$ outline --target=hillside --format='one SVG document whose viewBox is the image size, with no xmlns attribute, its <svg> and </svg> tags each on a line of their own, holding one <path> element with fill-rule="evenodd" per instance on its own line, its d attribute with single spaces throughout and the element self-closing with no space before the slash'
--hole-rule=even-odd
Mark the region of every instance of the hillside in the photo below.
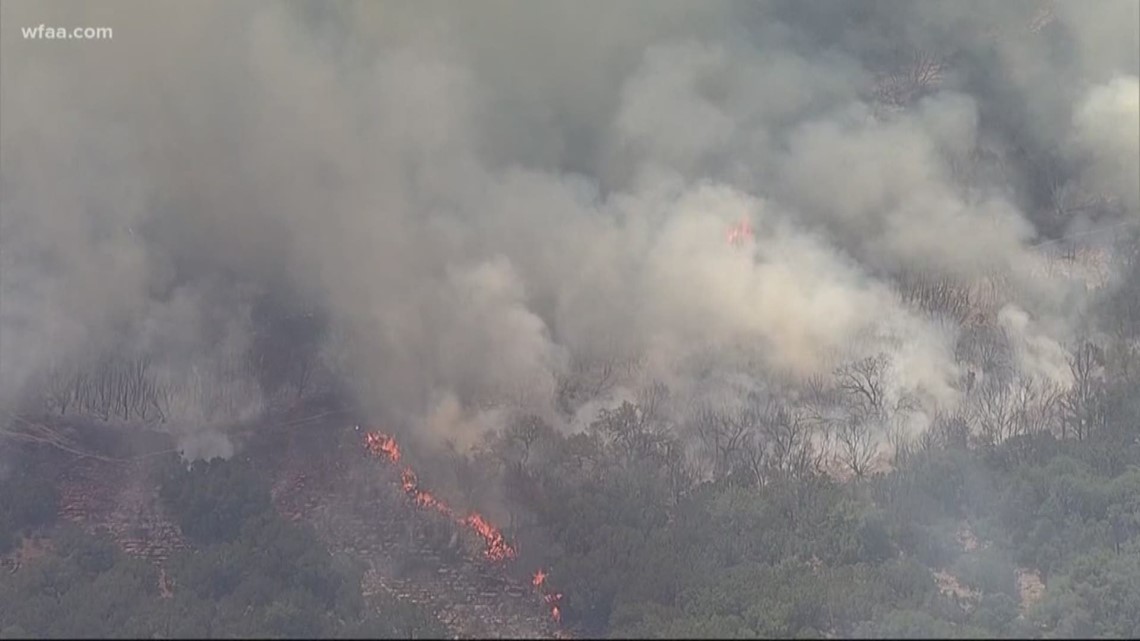
<svg viewBox="0 0 1140 641">
<path fill-rule="evenodd" d="M 400 493 L 384 486 L 394 480 L 371 461 L 365 460 L 363 449 L 317 451 L 311 447 L 321 439 L 291 439 L 285 448 L 252 449 L 246 459 L 271 481 L 274 508 L 288 521 L 310 523 L 331 551 L 354 557 L 363 569 L 363 594 L 367 597 L 380 593 L 422 608 L 441 620 L 454 635 L 463 637 L 496 636 L 539 638 L 563 635 L 527 582 L 516 580 L 476 556 L 475 548 L 464 554 L 452 546 L 446 560 L 425 535 L 424 515 L 406 503 Z M 126 460 L 112 458 L 98 448 L 99 436 L 88 433 L 91 456 L 80 457 L 49 447 L 25 447 L 21 453 L 59 492 L 59 517 L 92 533 L 105 532 L 127 554 L 163 568 L 172 554 L 192 548 L 159 498 L 159 479 L 170 459 L 156 456 Z M 51 548 L 51 539 L 30 531 L 30 537 L 2 558 L 13 574 L 34 560 L 36 548 Z M 311 432 L 326 435 L 346 428 L 338 422 L 305 425 Z M 103 433 L 105 450 L 113 448 L 116 432 L 85 425 L 89 432 Z M 367 487 L 352 486 L 348 471 L 373 476 Z M 154 590 L 165 593 L 179 589 L 166 582 L 164 572 Z"/>
</svg>

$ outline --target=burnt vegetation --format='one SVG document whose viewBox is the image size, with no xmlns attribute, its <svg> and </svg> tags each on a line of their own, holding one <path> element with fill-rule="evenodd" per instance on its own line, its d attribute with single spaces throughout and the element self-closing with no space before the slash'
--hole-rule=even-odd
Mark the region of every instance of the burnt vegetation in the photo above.
<svg viewBox="0 0 1140 641">
<path fill-rule="evenodd" d="M 891 361 L 884 355 L 852 360 L 794 392 L 751 393 L 734 407 L 700 406 L 677 420 L 667 386 L 655 384 L 631 399 L 599 410 L 583 431 L 567 435 L 538 415 L 522 413 L 469 450 L 453 449 L 433 464 L 428 479 L 463 505 L 496 504 L 503 532 L 520 557 L 491 572 L 524 573 L 542 567 L 565 629 L 620 637 L 767 636 L 1130 636 L 1140 630 L 1135 614 L 1140 556 L 1140 366 L 1131 348 L 1140 336 L 1125 287 L 1104 297 L 1104 331 L 1073 343 L 1066 356 L 1067 386 L 1047 384 L 1018 373 L 1003 330 L 979 323 L 959 337 L 959 357 L 971 374 L 960 383 L 965 400 L 955 411 L 936 413 L 919 435 L 895 428 L 919 408 L 911 398 L 890 398 L 884 385 Z M 14 422 L 5 434 L 25 437 L 20 463 L 6 467 L 0 502 L 0 542 L 7 567 L 0 575 L 0 631 L 6 636 L 131 635 L 372 636 L 389 638 L 446 634 L 446 625 L 406 587 L 361 595 L 365 558 L 328 550 L 324 530 L 282 516 L 268 489 L 279 473 L 239 457 L 183 464 L 171 453 L 147 481 L 187 544 L 151 564 L 125 553 L 111 533 L 56 520 L 64 508 L 46 452 L 67 457 L 87 452 L 74 427 L 63 429 L 61 417 L 82 417 L 110 426 L 161 425 L 165 412 L 147 360 L 120 359 L 51 379 L 37 424 Z M 480 566 L 477 553 L 463 551 L 463 527 L 413 511 L 402 513 L 417 544 L 390 580 L 413 582 L 436 566 Z M 268 397 L 280 389 L 279 419 L 324 407 L 305 378 L 275 362 L 263 377 L 250 367 Z M 306 469 L 314 474 L 361 449 L 360 434 L 350 430 L 347 440 L 316 438 L 297 443 L 313 460 Z M 565 382 L 562 390 L 603 389 L 614 367 L 571 369 L 586 382 Z M 918 306 L 955 311 L 955 298 L 935 287 Z M 272 452 L 292 428 L 250 444 Z M 484 588 L 491 599 L 511 599 L 499 588 Z M 420 568 L 419 555 L 437 559 Z"/>
<path fill-rule="evenodd" d="M 1101 57 L 1073 53 L 1109 21 L 1083 23 L 1055 3 L 1005 2 L 983 26 L 948 9 L 858 0 L 847 5 L 779 1 L 734 9 L 728 44 L 625 45 L 639 55 L 599 75 L 633 73 L 595 106 L 589 88 L 521 75 L 519 94 L 468 106 L 467 85 L 511 75 L 498 42 L 471 47 L 472 67 L 413 66 L 421 50 L 377 71 L 345 73 L 379 124 L 353 129 L 356 107 L 326 118 L 309 96 L 342 98 L 337 65 L 297 64 L 298 93 L 278 92 L 273 59 L 310 63 L 303 53 L 273 49 L 281 25 L 338 33 L 371 9 L 287 7 L 257 23 L 251 76 L 233 84 L 298 109 L 299 117 L 256 108 L 229 119 L 223 104 L 190 106 L 192 132 L 143 129 L 142 159 L 184 147 L 199 177 L 172 160 L 147 176 L 175 215 L 97 223 L 78 246 L 119 238 L 146 277 L 126 278 L 107 243 L 91 251 L 51 241 L 75 220 L 36 228 L 39 201 L 23 192 L 0 265 L 18 274 L 3 290 L 18 312 L 0 316 L 9 360 L 0 383 L 0 638 L 125 637 L 407 638 L 573 636 L 627 638 L 1140 637 L 1140 232 L 1132 183 L 1112 182 L 1133 148 L 1102 158 L 1119 133 L 1102 123 L 1128 109 L 1140 61 L 1093 72 Z M 93 302 L 88 261 L 108 271 L 105 307 Z M 565 140 L 515 132 L 561 127 L 571 120 Z M 353 137 L 397 155 L 352 154 Z M 696 16 L 700 30 L 723 31 L 725 20 Z M 280 165 L 294 148 L 315 164 Z M 34 325 L 39 312 L 76 321 Z M 612 123 L 590 119 L 621 103 Z M 498 136 L 533 150 L 502 151 Z M 296 138 L 309 126 L 330 141 Z M 393 85 L 356 88 L 371 75 Z M 557 100 L 532 96 L 555 84 Z"/>
<path fill-rule="evenodd" d="M 453 449 L 435 463 L 433 477 L 463 504 L 498 503 L 505 536 L 521 551 L 512 573 L 543 568 L 566 630 L 619 637 L 898 636 L 1135 636 L 1140 630 L 1133 603 L 1140 598 L 1140 366 L 1133 280 L 1103 297 L 1099 325 L 1070 347 L 1064 364 L 1070 384 L 1053 384 L 1018 373 L 1006 330 L 970 316 L 971 298 L 948 282 L 909 279 L 900 285 L 914 306 L 963 326 L 958 342 L 963 402 L 955 411 L 935 413 L 918 435 L 897 427 L 920 408 L 912 398 L 889 398 L 886 380 L 891 363 L 886 354 L 849 361 L 795 391 L 752 392 L 732 408 L 704 405 L 676 418 L 667 385 L 653 384 L 634 398 L 599 410 L 583 431 L 567 435 L 536 414 L 521 414 L 468 450 Z M 182 390 L 163 382 L 148 358 L 118 356 L 84 369 L 52 369 L 43 384 L 37 424 L 13 422 L 5 434 L 24 443 L 25 454 L 5 468 L 0 503 L 0 548 L 7 568 L 0 575 L 0 634 L 7 636 L 319 636 L 420 637 L 447 634 L 446 624 L 402 588 L 361 596 L 364 557 L 330 552 L 318 529 L 280 516 L 268 489 L 276 473 L 236 458 L 183 464 L 172 454 L 148 480 L 187 544 L 153 565 L 125 553 L 110 533 L 56 520 L 63 507 L 51 466 L 36 466 L 43 452 L 90 455 L 58 419 L 81 418 L 112 426 L 159 426 L 172 418 L 175 397 L 201 395 L 227 416 L 222 388 L 202 379 L 184 379 Z M 285 333 L 252 346 L 247 364 L 221 373 L 255 382 L 256 396 L 277 399 L 264 411 L 280 420 L 332 404 L 311 338 L 291 349 Z M 422 542 L 394 574 L 415 578 L 424 553 L 445 566 L 463 564 L 462 529 L 446 520 L 406 513 Z M 568 413 L 616 384 L 618 364 L 574 367 L 559 387 L 562 411 Z M 347 457 L 342 446 L 321 438 L 303 445 L 313 458 Z"/>
</svg>

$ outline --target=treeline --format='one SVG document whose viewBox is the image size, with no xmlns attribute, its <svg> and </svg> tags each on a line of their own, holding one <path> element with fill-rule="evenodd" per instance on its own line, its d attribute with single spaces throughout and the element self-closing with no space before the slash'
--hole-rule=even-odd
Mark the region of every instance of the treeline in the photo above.
<svg viewBox="0 0 1140 641">
<path fill-rule="evenodd" d="M 173 362 L 162 353 L 144 351 L 119 345 L 53 365 L 40 374 L 26 411 L 56 416 L 77 415 L 105 421 L 164 423 L 170 420 L 199 423 L 242 420 L 256 415 L 271 406 L 282 409 L 331 391 L 333 384 L 330 367 L 319 348 L 324 328 L 317 316 L 273 308 L 259 313 L 256 320 L 260 323 L 244 347 L 201 345 L 201 354 Z M 262 301 L 258 311 L 269 304 Z"/>
<path fill-rule="evenodd" d="M 0 463 L 0 555 L 8 554 L 19 544 L 23 536 L 55 521 L 60 497 L 53 479 L 40 472 L 30 461 L 16 457 L 13 462 L 6 466 Z"/>
<path fill-rule="evenodd" d="M 1065 372 L 1073 384 L 1061 387 L 1018 373 L 1013 336 L 985 317 L 973 321 L 971 294 L 943 282 L 911 281 L 912 303 L 963 322 L 957 355 L 965 373 L 960 410 L 934 415 L 930 428 L 914 439 L 898 428 L 916 406 L 886 393 L 889 363 L 883 355 L 850 362 L 803 388 L 753 396 L 733 409 L 705 407 L 679 423 L 665 411 L 669 391 L 659 387 L 618 408 L 601 412 L 586 432 L 565 436 L 534 416 L 519 419 L 469 454 L 454 454 L 457 476 L 473 468 L 495 470 L 485 481 L 487 496 L 505 496 L 519 550 L 550 570 L 547 585 L 562 593 L 564 622 L 585 634 L 624 637 L 1071 637 L 1140 635 L 1140 469 L 1140 261 L 1133 257 L 1121 287 L 1100 302 L 1085 338 L 1070 346 Z M 565 385 L 565 396 L 611 385 L 615 367 L 579 368 L 583 380 Z M 892 453 L 887 471 L 873 463 L 883 449 Z M 838 464 L 851 482 L 834 480 Z"/>
<path fill-rule="evenodd" d="M 146 354 L 126 355 L 116 352 L 109 352 L 96 358 L 77 364 L 52 368 L 41 379 L 39 404 L 43 414 L 58 416 L 76 415 L 105 421 L 163 423 L 172 420 L 208 424 L 220 420 L 236 421 L 256 415 L 264 409 L 264 396 L 257 380 L 257 373 L 246 355 L 229 355 L 171 367 L 156 367 L 152 358 Z"/>
<path fill-rule="evenodd" d="M 151 360 L 146 357 L 129 358 L 108 356 L 90 368 L 54 368 L 45 377 L 43 392 L 44 409 L 49 413 L 63 415 L 73 413 L 97 417 L 105 421 L 114 417 L 122 420 L 165 421 L 169 408 L 170 388 L 158 381 L 151 368 Z"/>
<path fill-rule="evenodd" d="M 356 560 L 330 554 L 309 528 L 286 522 L 272 510 L 264 480 L 240 463 L 217 460 L 188 468 L 172 459 L 161 481 L 162 499 L 182 525 L 194 549 L 173 555 L 162 571 L 143 561 L 126 557 L 106 535 L 90 535 L 68 524 L 47 528 L 40 517 L 38 532 L 47 535 L 45 549 L 22 562 L 16 571 L 0 573 L 0 636 L 7 638 L 34 637 L 195 638 L 219 637 L 278 638 L 434 638 L 446 634 L 436 619 L 422 609 L 382 597 L 364 599 L 361 591 L 362 565 Z M 4 498 L 16 496 L 23 506 L 36 499 L 39 515 L 54 514 L 56 507 L 38 490 L 23 491 L 5 486 Z"/>
<path fill-rule="evenodd" d="M 836 473 L 862 478 L 889 458 L 898 463 L 942 438 L 984 449 L 998 447 L 1010 439 L 1047 433 L 1063 440 L 1108 437 L 1111 430 L 1128 430 L 1140 407 L 1135 391 L 1140 382 L 1140 256 L 1123 251 L 1122 281 L 1100 298 L 1082 322 L 1083 334 L 1064 345 L 1048 345 L 1064 352 L 1051 355 L 1048 367 L 1030 368 L 1024 364 L 1024 352 L 1037 349 L 1006 315 L 1019 313 L 1003 309 L 999 286 L 967 286 L 949 279 L 914 273 L 899 274 L 896 284 L 902 299 L 915 309 L 938 318 L 956 328 L 954 354 L 962 377 L 951 383 L 959 400 L 951 410 L 930 409 L 935 405 L 901 388 L 890 354 L 878 353 L 843 361 L 831 372 L 794 386 L 775 382 L 734 402 L 694 408 L 671 400 L 667 389 L 651 386 L 631 411 L 652 430 L 673 436 L 685 450 L 691 476 L 705 479 L 748 478 L 760 484 L 789 475 Z M 607 361 L 586 364 L 577 363 L 558 385 L 558 407 L 567 416 L 620 383 L 638 379 L 634 365 Z M 916 431 L 915 422 L 930 426 Z"/>
<path fill-rule="evenodd" d="M 515 513 L 513 534 L 524 551 L 550 570 L 550 588 L 562 592 L 565 621 L 586 634 L 625 637 L 733 637 L 850 636 L 865 637 L 1136 636 L 1140 629 L 1140 584 L 1140 416 L 1132 418 L 1131 427 L 1062 440 L 1047 432 L 1016 436 L 994 446 L 956 437 L 953 430 L 933 435 L 892 472 L 842 484 L 808 467 L 725 475 L 711 482 L 687 477 L 674 438 L 645 425 L 635 404 L 603 414 L 588 433 L 566 437 L 531 418 L 494 437 L 476 457 L 499 468 L 501 489 Z M 1022 595 L 1021 582 L 1036 578 L 1047 586 L 1040 601 Z"/>
</svg>

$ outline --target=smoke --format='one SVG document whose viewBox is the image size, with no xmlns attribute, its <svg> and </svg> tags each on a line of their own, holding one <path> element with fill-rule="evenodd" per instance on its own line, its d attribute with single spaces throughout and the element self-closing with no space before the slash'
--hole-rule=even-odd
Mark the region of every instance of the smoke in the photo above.
<svg viewBox="0 0 1140 641">
<path fill-rule="evenodd" d="M 228 459 L 234 452 L 234 446 L 228 436 L 223 433 L 207 429 L 196 429 L 184 434 L 179 434 L 179 453 L 186 461 L 207 460 L 218 458 Z"/>
<path fill-rule="evenodd" d="M 1093 87 L 1078 106 L 1074 115 L 1074 147 L 1089 158 L 1083 170 L 1091 187 L 1111 193 L 1122 199 L 1126 210 L 1134 215 L 1140 212 L 1140 163 L 1140 79 L 1134 76 L 1119 76 L 1106 83 Z"/>
<path fill-rule="evenodd" d="M 267 297 L 327 319 L 320 352 L 363 408 L 392 425 L 466 443 L 500 419 L 503 403 L 555 419 L 560 385 L 585 363 L 639 362 L 624 384 L 631 390 L 661 381 L 679 398 L 707 395 L 710 380 L 734 380 L 751 389 L 798 384 L 850 360 L 886 353 L 891 398 L 919 397 L 927 411 L 960 403 L 962 367 L 953 357 L 960 327 L 905 302 L 896 284 L 900 273 L 922 273 L 966 289 L 1002 282 L 999 321 L 1016 345 L 1018 366 L 1029 376 L 1062 381 L 1065 345 L 1090 299 L 1071 279 L 1041 276 L 1045 259 L 1034 245 L 1074 228 L 1097 229 L 1140 213 L 1135 2 L 1096 5 L 1012 3 L 573 3 L 289 3 L 3 3 L 0 261 L 0 403 L 35 396 L 37 376 L 58 363 L 115 349 L 154 355 L 156 375 L 180 398 L 177 424 L 190 450 L 228 451 L 224 424 L 252 417 L 269 403 L 249 355 L 262 331 L 251 310 Z M 41 24 L 113 27 L 110 41 L 38 41 L 21 38 L 19 28 Z M 1099 195 L 1094 206 L 1058 212 L 1055 195 L 1061 186 Z M 724 241 L 727 227 L 744 217 L 757 230 L 754 244 L 734 249 Z"/>
<path fill-rule="evenodd" d="M 1013 305 L 1007 305 L 998 312 L 999 326 L 1003 328 L 1008 336 L 1014 337 L 1014 353 L 1019 370 L 1034 380 L 1055 384 L 1062 388 L 1066 388 L 1071 384 L 1072 375 L 1067 360 L 1068 355 L 1060 343 L 1033 323 L 1027 313 Z"/>
</svg>

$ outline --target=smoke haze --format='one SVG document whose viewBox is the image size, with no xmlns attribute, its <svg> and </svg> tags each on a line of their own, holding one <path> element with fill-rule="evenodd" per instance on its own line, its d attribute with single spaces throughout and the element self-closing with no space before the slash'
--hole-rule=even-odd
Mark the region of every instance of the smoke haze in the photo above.
<svg viewBox="0 0 1140 641">
<path fill-rule="evenodd" d="M 633 391 L 661 381 L 687 406 L 725 390 L 708 380 L 744 381 L 733 390 L 799 385 L 846 362 L 886 354 L 890 399 L 914 398 L 929 412 L 958 406 L 968 363 L 959 358 L 962 337 L 979 317 L 1006 332 L 1019 375 L 1065 386 L 1067 347 L 1097 295 L 1083 279 L 1053 270 L 1041 242 L 1134 223 L 1140 216 L 1140 71 L 1137 2 L 988 2 L 304 3 L 280 2 L 33 3 L 8 0 L 2 6 L 0 138 L 0 402 L 14 407 L 35 393 L 50 370 L 112 352 L 145 354 L 179 397 L 170 413 L 190 453 L 233 451 L 217 430 L 262 411 L 270 393 L 246 363 L 268 325 L 257 320 L 268 299 L 289 312 L 314 314 L 320 360 L 377 421 L 465 444 L 500 421 L 496 402 L 572 424 L 557 408 L 560 384 L 575 371 L 602 361 L 631 363 L 618 386 Z M 913 274 L 991 295 L 963 320 L 928 312 L 903 295 L 899 280 Z M 41 24 L 113 27 L 110 41 L 39 41 L 20 38 L 19 28 Z M 725 231 L 741 218 L 752 222 L 756 242 L 730 247 Z"/>
</svg>

